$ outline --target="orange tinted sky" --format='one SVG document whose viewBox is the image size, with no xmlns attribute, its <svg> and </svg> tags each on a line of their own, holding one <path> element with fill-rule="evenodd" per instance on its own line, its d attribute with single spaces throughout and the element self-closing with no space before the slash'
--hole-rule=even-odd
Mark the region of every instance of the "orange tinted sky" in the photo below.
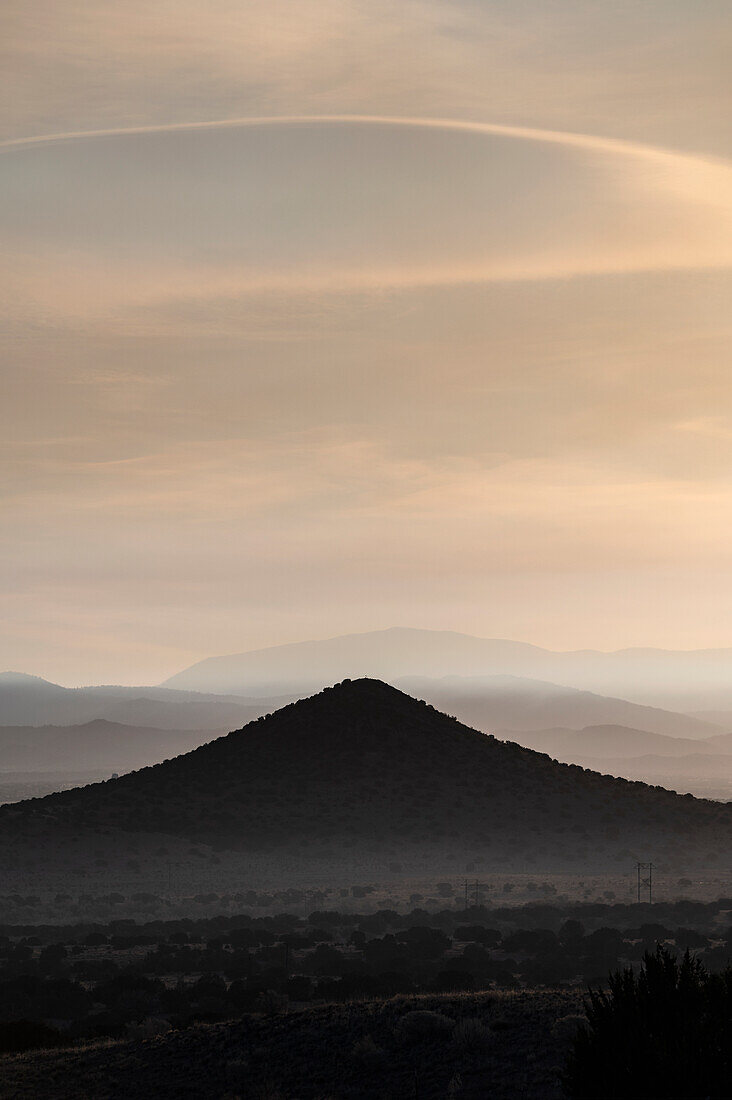
<svg viewBox="0 0 732 1100">
<path fill-rule="evenodd" d="M 728 4 L 377 2 L 215 3 L 19 4 L 3 7 L 4 79 L 0 157 L 2 260 L 3 478 L 0 664 L 70 683 L 156 681 L 200 656 L 398 623 L 520 638 L 557 648 L 732 645 L 732 383 L 729 369 L 732 236 L 728 51 L 731 19 Z M 258 125 L 206 125 L 233 119 L 260 119 Z M 93 130 L 96 136 L 24 141 Z"/>
</svg>

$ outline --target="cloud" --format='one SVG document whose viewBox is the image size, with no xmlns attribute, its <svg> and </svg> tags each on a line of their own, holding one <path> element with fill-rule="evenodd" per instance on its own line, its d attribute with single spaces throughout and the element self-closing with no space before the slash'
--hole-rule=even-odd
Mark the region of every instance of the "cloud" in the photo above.
<svg viewBox="0 0 732 1100">
<path fill-rule="evenodd" d="M 436 119 L 335 116 L 231 120 L 34 137 L 0 145 L 12 162 L 5 207 L 10 246 L 5 259 L 6 301 L 15 326 L 114 317 L 121 328 L 175 325 L 215 328 L 230 323 L 235 304 L 246 297 L 300 293 L 314 299 L 407 288 L 729 266 L 732 261 L 732 166 L 723 162 L 595 136 L 485 123 Z M 409 146 L 393 145 L 394 132 L 409 134 Z M 56 209 L 56 222 L 49 228 L 49 205 Z"/>
<path fill-rule="evenodd" d="M 645 3 L 586 4 L 585 0 L 562 0 L 549 6 L 542 0 L 407 0 L 397 6 L 387 0 L 282 0 L 263 6 L 250 0 L 161 0 L 153 5 L 131 0 L 113 6 L 100 0 L 72 0 L 62 6 L 52 0 L 6 0 L 2 8 L 2 71 L 8 84 L 3 111 L 7 136 L 51 130 L 213 118 L 241 114 L 349 112 L 483 116 L 488 103 L 493 117 L 567 129 L 583 129 L 730 151 L 729 138 L 720 104 L 728 101 L 730 86 L 725 46 L 729 33 L 729 6 L 715 0 L 703 5 L 650 0 Z"/>
<path fill-rule="evenodd" d="M 729 456 L 731 196 L 725 43 L 729 5 L 704 4 L 438 0 L 279 0 L 267 6 L 232 0 L 163 0 L 158 4 L 10 0 L 2 9 L 5 76 L 13 91 L 2 98 L 2 181 L 4 395 L 1 416 L 4 663 L 74 679 L 152 679 L 209 653 L 401 622 L 526 638 L 551 645 L 722 642 L 732 603 L 727 564 L 732 466 Z"/>
</svg>

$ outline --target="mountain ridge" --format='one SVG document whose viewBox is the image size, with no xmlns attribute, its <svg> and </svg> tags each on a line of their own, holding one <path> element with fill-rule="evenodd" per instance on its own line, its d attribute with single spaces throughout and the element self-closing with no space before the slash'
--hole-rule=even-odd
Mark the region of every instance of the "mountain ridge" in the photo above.
<svg viewBox="0 0 732 1100">
<path fill-rule="evenodd" d="M 10 772 L 96 771 L 120 772 L 147 766 L 187 751 L 219 736 L 223 730 L 178 730 L 126 725 L 101 718 L 77 725 L 15 726 L 0 726 L 0 774 Z"/>
<path fill-rule="evenodd" d="M 732 807 L 677 795 L 662 789 L 599 775 L 472 729 L 380 681 L 365 678 L 336 685 L 308 699 L 300 700 L 175 759 L 102 783 L 0 808 L 0 843 L 20 838 L 37 850 L 50 835 L 77 835 L 83 830 L 117 836 L 170 836 L 222 850 L 236 850 L 305 864 L 336 858 L 351 862 L 371 851 L 386 859 L 419 852 L 438 866 L 454 858 L 455 849 L 482 851 L 486 860 L 535 860 L 555 867 L 589 860 L 610 864 L 650 849 L 658 858 L 715 861 L 732 843 Z"/>
<path fill-rule="evenodd" d="M 732 648 L 673 650 L 650 647 L 629 647 L 613 651 L 590 649 L 554 651 L 525 642 L 478 637 L 453 631 L 436 631 L 405 627 L 394 628 L 288 644 L 215 657 L 207 657 L 166 679 L 163 686 L 187 686 L 202 690 L 239 690 L 246 683 L 248 692 L 267 693 L 277 684 L 299 691 L 319 688 L 347 676 L 376 676 L 392 681 L 409 675 L 478 675 L 504 673 L 550 681 L 674 710 L 732 709 Z"/>
<path fill-rule="evenodd" d="M 476 725 L 485 730 L 497 727 L 523 729 L 559 726 L 578 728 L 595 724 L 621 724 L 672 736 L 687 735 L 704 738 L 723 730 L 701 719 L 549 682 L 504 674 L 495 676 L 473 677 L 457 676 L 434 678 L 415 676 L 398 678 L 394 682 L 402 688 L 456 714 L 470 725 Z M 133 726 L 163 729 L 230 729 L 321 688 L 288 691 L 279 683 L 276 695 L 217 694 L 159 687 L 110 687 L 66 688 L 53 684 L 37 692 L 27 683 L 20 687 L 0 684 L 0 726 L 78 726 L 98 718 Z"/>
</svg>

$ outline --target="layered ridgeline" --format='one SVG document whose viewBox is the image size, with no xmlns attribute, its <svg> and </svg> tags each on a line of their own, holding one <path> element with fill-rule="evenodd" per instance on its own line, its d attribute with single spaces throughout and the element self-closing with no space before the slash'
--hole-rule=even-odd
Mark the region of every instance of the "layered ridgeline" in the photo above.
<svg viewBox="0 0 732 1100">
<path fill-rule="evenodd" d="M 480 638 L 449 631 L 395 628 L 384 630 L 292 644 L 205 659 L 167 679 L 162 688 L 241 695 L 305 694 L 348 676 L 371 676 L 394 682 L 413 677 L 471 679 L 504 676 L 570 686 L 590 692 L 683 713 L 715 711 L 704 718 L 732 729 L 732 649 L 684 651 L 633 648 L 612 652 L 585 650 L 558 653 L 525 643 L 500 639 Z M 581 725 L 605 721 L 652 728 L 645 722 L 619 716 L 600 718 L 585 717 Z M 545 725 L 560 724 L 553 717 Z M 673 729 L 657 730 L 674 735 Z"/>
<path fill-rule="evenodd" d="M 195 692 L 149 687 L 104 686 L 80 688 L 66 688 L 34 676 L 11 672 L 0 672 L 0 727 L 76 726 L 100 719 L 128 725 L 166 730 L 224 730 L 248 721 L 273 708 L 274 699 L 265 700 L 238 696 L 209 695 Z M 276 702 L 276 707 L 289 701 L 293 696 L 287 695 Z"/>
<path fill-rule="evenodd" d="M 526 865 L 558 870 L 575 867 L 625 869 L 634 857 L 666 860 L 670 866 L 714 866 L 732 846 L 732 806 L 704 801 L 561 764 L 542 754 L 482 734 L 377 680 L 345 681 L 181 756 L 121 778 L 0 809 L 0 847 L 8 854 L 41 852 L 47 844 L 73 841 L 92 834 L 109 847 L 134 833 L 138 852 L 161 844 L 161 836 L 212 846 L 223 855 L 231 849 L 297 868 L 333 861 L 350 866 L 388 859 L 461 869 L 467 858 L 484 859 L 485 865 L 519 871 Z"/>
<path fill-rule="evenodd" d="M 94 769 L 100 772 L 100 778 L 109 778 L 104 773 L 120 772 L 147 766 L 188 751 L 221 735 L 226 730 L 181 730 L 141 727 L 98 719 L 79 726 L 0 727 L 0 777 L 11 772 L 56 771 L 60 773 Z"/>
</svg>

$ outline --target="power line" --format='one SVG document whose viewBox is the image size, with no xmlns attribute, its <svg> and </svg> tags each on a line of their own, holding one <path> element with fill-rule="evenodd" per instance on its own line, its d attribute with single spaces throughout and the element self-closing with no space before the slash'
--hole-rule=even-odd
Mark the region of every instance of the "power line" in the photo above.
<svg viewBox="0 0 732 1100">
<path fill-rule="evenodd" d="M 647 889 L 648 895 L 648 903 L 652 905 L 652 897 L 653 881 L 652 877 L 653 865 L 651 861 L 646 863 L 637 861 L 637 901 L 640 905 L 642 891 Z"/>
</svg>

